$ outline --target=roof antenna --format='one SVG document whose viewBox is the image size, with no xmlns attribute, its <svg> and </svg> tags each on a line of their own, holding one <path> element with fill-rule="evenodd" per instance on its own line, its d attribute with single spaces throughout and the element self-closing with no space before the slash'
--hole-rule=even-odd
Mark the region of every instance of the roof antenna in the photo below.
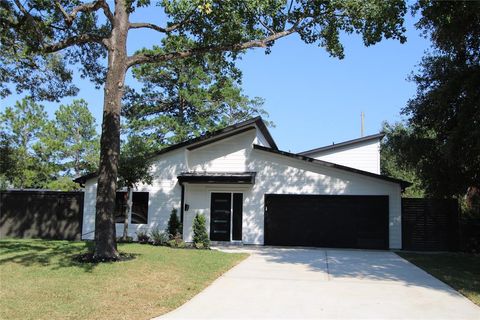
<svg viewBox="0 0 480 320">
<path fill-rule="evenodd" d="M 365 115 L 364 112 L 361 112 L 361 137 L 364 137 L 364 119 Z"/>
</svg>

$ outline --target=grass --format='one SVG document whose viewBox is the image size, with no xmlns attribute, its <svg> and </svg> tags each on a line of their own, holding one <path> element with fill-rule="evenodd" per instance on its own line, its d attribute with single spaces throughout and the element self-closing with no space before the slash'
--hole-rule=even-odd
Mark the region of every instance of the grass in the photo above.
<svg viewBox="0 0 480 320">
<path fill-rule="evenodd" d="M 90 244 L 85 242 L 30 240 L 1 240 L 0 245 L 0 319 L 146 319 L 166 313 L 183 304 L 225 272 L 245 258 L 247 254 L 231 254 L 210 250 L 186 250 L 135 244 L 119 244 L 119 250 L 136 255 L 134 260 L 97 264 L 82 264 L 73 261 L 71 256 L 88 251 Z"/>
<path fill-rule="evenodd" d="M 440 280 L 446 283 L 478 305 L 480 306 L 480 255 L 457 253 L 415 253 L 397 252 L 398 255 L 414 264 Z"/>
</svg>

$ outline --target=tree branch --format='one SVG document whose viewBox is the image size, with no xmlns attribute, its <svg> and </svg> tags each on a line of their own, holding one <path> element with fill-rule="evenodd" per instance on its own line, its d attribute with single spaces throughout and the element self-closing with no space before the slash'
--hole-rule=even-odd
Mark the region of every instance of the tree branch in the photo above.
<svg viewBox="0 0 480 320">
<path fill-rule="evenodd" d="M 105 0 L 99 0 L 93 2 L 87 3 L 77 6 L 73 8 L 70 14 L 66 12 L 65 8 L 61 5 L 59 1 L 55 1 L 55 5 L 60 11 L 64 17 L 65 23 L 70 27 L 79 12 L 91 12 L 96 11 L 100 9 L 103 9 L 105 15 L 110 22 L 113 23 L 113 15 L 108 4 L 107 4 Z"/>
<path fill-rule="evenodd" d="M 142 22 L 136 23 L 130 23 L 129 25 L 129 29 L 148 28 L 163 33 L 169 33 L 174 31 L 178 29 L 184 25 L 185 24 L 189 22 L 191 17 L 195 11 L 193 11 L 185 17 L 185 19 L 168 27 L 164 28 L 152 23 L 146 23 Z"/>
<path fill-rule="evenodd" d="M 52 44 L 43 46 L 43 51 L 46 53 L 50 53 L 57 52 L 68 47 L 75 45 L 79 45 L 91 42 L 95 42 L 107 47 L 106 39 L 100 36 L 92 34 L 81 34 L 83 35 L 74 36 Z"/>
<path fill-rule="evenodd" d="M 183 51 L 161 54 L 156 54 L 140 53 L 129 57 L 127 63 L 129 67 L 140 64 L 160 62 L 175 59 L 181 59 L 200 54 L 211 52 L 222 52 L 229 51 L 233 52 L 240 51 L 250 48 L 259 47 L 267 48 L 268 44 L 281 38 L 297 32 L 297 28 L 295 24 L 292 28 L 279 32 L 273 34 L 263 39 L 249 41 L 242 43 L 227 45 L 211 46 L 199 47 Z"/>
</svg>

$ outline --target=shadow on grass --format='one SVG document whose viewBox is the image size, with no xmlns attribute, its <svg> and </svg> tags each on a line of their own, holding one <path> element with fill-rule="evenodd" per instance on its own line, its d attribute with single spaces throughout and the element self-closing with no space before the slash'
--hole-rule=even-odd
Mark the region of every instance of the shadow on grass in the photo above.
<svg viewBox="0 0 480 320">
<path fill-rule="evenodd" d="M 42 240 L 15 241 L 9 240 L 5 241 L 0 241 L 0 265 L 7 263 L 13 263 L 28 267 L 36 265 L 43 266 L 48 266 L 54 270 L 62 268 L 75 267 L 83 269 L 86 272 L 90 272 L 100 263 L 115 263 L 113 262 L 81 262 L 78 256 L 87 254 L 93 252 L 93 242 L 54 241 Z M 137 254 L 130 255 L 135 258 Z"/>
</svg>

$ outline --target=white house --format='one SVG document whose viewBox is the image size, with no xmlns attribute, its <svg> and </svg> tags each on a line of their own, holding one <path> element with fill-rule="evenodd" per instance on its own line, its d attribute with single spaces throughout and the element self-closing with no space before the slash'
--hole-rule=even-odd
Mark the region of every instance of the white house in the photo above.
<svg viewBox="0 0 480 320">
<path fill-rule="evenodd" d="M 257 244 L 386 249 L 401 248 L 401 192 L 409 183 L 379 174 L 379 145 L 381 134 L 366 137 L 326 147 L 295 154 L 279 150 L 261 118 L 257 117 L 179 144 L 165 148 L 148 160 L 152 162 L 153 184 L 139 186 L 134 194 L 134 214 L 131 218 L 130 232 L 133 237 L 137 231 L 147 231 L 157 228 L 165 230 L 172 209 L 177 209 L 183 224 L 183 234 L 185 241 L 192 241 L 192 223 L 196 214 L 205 215 L 211 240 Z M 85 185 L 83 228 L 83 239 L 93 239 L 95 215 L 96 177 L 93 173 L 75 180 Z M 117 235 L 122 235 L 123 225 L 117 224 Z"/>
</svg>

